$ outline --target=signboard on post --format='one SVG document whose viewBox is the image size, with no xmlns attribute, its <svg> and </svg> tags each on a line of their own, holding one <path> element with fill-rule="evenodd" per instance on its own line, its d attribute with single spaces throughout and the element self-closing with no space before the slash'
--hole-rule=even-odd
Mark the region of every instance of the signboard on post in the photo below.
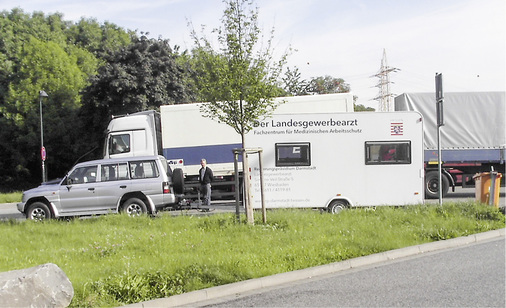
<svg viewBox="0 0 506 308">
<path fill-rule="evenodd" d="M 443 102 L 444 98 L 443 91 L 443 87 L 442 74 L 440 73 L 436 73 L 436 78 L 435 76 L 436 82 L 436 103 L 437 123 L 438 127 L 442 126 L 444 125 L 443 108 Z"/>
</svg>

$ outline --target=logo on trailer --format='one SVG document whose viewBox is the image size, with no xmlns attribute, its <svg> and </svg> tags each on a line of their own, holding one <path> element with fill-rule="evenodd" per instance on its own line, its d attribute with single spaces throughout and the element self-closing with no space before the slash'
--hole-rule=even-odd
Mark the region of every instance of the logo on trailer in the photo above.
<svg viewBox="0 0 506 308">
<path fill-rule="evenodd" d="M 403 135 L 403 123 L 399 123 L 398 122 L 394 123 L 391 123 L 391 134 L 392 136 L 399 135 Z"/>
<path fill-rule="evenodd" d="M 167 160 L 168 166 L 169 164 L 172 168 L 176 167 L 179 168 L 183 166 L 184 164 L 184 160 L 182 159 L 173 159 L 171 160 Z"/>
</svg>

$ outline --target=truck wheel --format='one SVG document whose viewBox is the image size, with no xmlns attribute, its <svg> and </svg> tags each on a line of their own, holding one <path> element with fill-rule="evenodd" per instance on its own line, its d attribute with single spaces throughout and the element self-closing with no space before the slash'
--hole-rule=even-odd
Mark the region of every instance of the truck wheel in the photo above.
<svg viewBox="0 0 506 308">
<path fill-rule="evenodd" d="M 121 211 L 126 213 L 127 215 L 132 217 L 139 216 L 140 216 L 147 213 L 147 208 L 144 202 L 141 200 L 137 198 L 129 198 L 122 206 L 122 207 Z"/>
<path fill-rule="evenodd" d="M 425 198 L 432 199 L 434 199 L 439 198 L 439 177 L 438 172 L 434 171 L 431 171 L 426 174 L 425 179 Z M 447 193 L 449 188 L 449 181 L 447 177 L 443 174 L 442 177 L 442 183 L 443 185 L 442 194 L 444 197 Z"/>
<path fill-rule="evenodd" d="M 26 218 L 30 220 L 42 221 L 47 219 L 51 219 L 52 215 L 50 210 L 48 206 L 45 203 L 41 202 L 33 202 L 35 203 L 31 204 L 26 212 Z"/>
<path fill-rule="evenodd" d="M 179 168 L 177 168 L 173 170 L 172 181 L 174 192 L 177 194 L 184 194 L 184 179 L 183 170 Z"/>
<path fill-rule="evenodd" d="M 348 208 L 348 204 L 345 201 L 341 200 L 333 200 L 328 206 L 327 208 L 328 212 L 332 214 L 336 214 Z"/>
</svg>

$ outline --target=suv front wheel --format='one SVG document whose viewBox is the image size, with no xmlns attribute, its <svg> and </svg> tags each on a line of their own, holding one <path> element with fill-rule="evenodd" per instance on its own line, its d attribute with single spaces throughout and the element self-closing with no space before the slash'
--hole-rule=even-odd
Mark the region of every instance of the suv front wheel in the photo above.
<svg viewBox="0 0 506 308">
<path fill-rule="evenodd" d="M 44 203 L 42 202 L 35 202 L 29 206 L 27 211 L 26 212 L 26 218 L 30 220 L 42 221 L 48 219 L 50 219 L 52 215 L 50 210 L 48 206 Z"/>
<path fill-rule="evenodd" d="M 121 211 L 132 217 L 136 216 L 140 216 L 147 213 L 147 208 L 145 204 L 141 199 L 135 198 L 129 198 L 122 206 Z"/>
</svg>

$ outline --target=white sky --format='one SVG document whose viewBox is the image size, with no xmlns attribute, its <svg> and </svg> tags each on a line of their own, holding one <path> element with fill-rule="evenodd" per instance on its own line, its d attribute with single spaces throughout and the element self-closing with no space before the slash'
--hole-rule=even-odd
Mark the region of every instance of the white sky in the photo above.
<svg viewBox="0 0 506 308">
<path fill-rule="evenodd" d="M 444 92 L 485 91 L 506 91 L 506 1 L 502 0 L 271 0 L 255 0 L 260 10 L 259 21 L 265 35 L 274 27 L 275 50 L 283 52 L 289 45 L 298 51 L 289 58 L 288 67 L 297 66 L 305 79 L 327 75 L 345 79 L 358 99 L 358 103 L 377 108 L 377 102 L 372 99 L 378 95 L 377 78 L 370 78 L 380 70 L 382 54 L 385 48 L 389 66 L 401 69 L 396 73 L 390 74 L 391 92 L 397 94 L 408 92 L 435 92 L 435 72 L 443 73 Z M 41 11 L 47 14 L 58 12 L 63 14 L 65 20 L 78 21 L 81 17 L 94 18 L 101 23 L 108 21 L 126 29 L 149 32 L 149 36 L 169 39 L 172 45 L 179 45 L 183 50 L 192 47 L 187 22 L 191 21 L 197 29 L 204 24 L 209 29 L 220 27 L 224 6 L 221 0 L 22 0 L 0 0 L 0 10 L 10 10 L 18 6 L 26 13 Z"/>
</svg>

